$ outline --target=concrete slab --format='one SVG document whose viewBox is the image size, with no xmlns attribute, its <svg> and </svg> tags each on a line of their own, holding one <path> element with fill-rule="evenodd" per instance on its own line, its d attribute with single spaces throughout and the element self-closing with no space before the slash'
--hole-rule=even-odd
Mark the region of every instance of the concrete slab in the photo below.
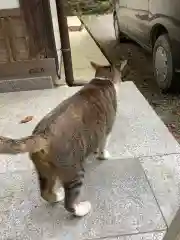
<svg viewBox="0 0 180 240">
<path fill-rule="evenodd" d="M 113 15 L 114 14 L 110 13 L 109 14 L 99 15 L 87 15 L 81 16 L 81 18 L 85 26 L 92 35 L 97 42 L 101 47 L 107 57 L 114 63 L 118 63 L 120 58 L 123 54 L 119 51 L 119 47 L 117 47 L 117 43 L 114 30 L 113 23 Z"/>
<path fill-rule="evenodd" d="M 108 64 L 108 62 L 94 41 L 86 30 L 86 29 L 82 28 L 80 20 L 75 16 L 71 17 L 68 17 L 68 24 L 70 29 L 68 30 L 74 30 L 69 32 L 70 44 L 71 46 L 72 60 L 75 80 L 80 81 L 84 81 L 86 82 L 90 80 L 94 75 L 94 71 L 90 65 L 90 61 L 94 61 L 99 63 L 102 64 Z M 59 30 L 57 16 L 56 8 L 54 0 L 51 0 L 50 3 L 51 3 L 51 7 L 53 26 L 56 45 L 56 49 L 57 49 L 59 57 L 59 61 L 60 63 L 60 58 L 62 54 L 61 51 L 61 43 L 59 34 Z M 62 62 L 61 69 L 61 79 L 63 80 L 65 79 L 64 68 L 63 64 Z M 80 27 L 81 31 L 73 31 L 79 29 Z"/>
<path fill-rule="evenodd" d="M 0 191 L 0 210 L 1 222 L 0 226 L 5 235 L 4 239 L 26 239 L 47 239 L 60 239 L 68 237 L 73 240 L 90 239 L 100 237 L 128 235 L 136 233 L 143 233 L 147 231 L 159 231 L 164 230 L 166 226 L 142 170 L 137 160 L 110 160 L 99 165 L 92 171 L 87 174 L 85 192 L 85 196 L 89 196 L 94 206 L 92 213 L 83 220 L 70 220 L 67 214 L 64 210 L 61 204 L 54 207 L 44 204 L 39 198 L 36 179 L 35 175 L 32 175 L 34 168 L 27 155 L 23 154 L 18 156 L 0 155 L 0 180 L 2 184 Z M 137 89 L 134 84 L 130 82 L 126 82 L 121 84 L 120 93 L 118 100 L 118 113 L 111 140 L 108 148 L 113 158 L 136 156 L 140 157 L 145 156 L 151 157 L 141 158 L 142 163 L 162 211 L 167 222 L 170 223 L 176 211 L 179 204 L 179 158 L 180 148 L 178 144 L 158 117 Z M 66 85 L 58 88 L 50 90 L 0 94 L 0 134 L 17 138 L 30 134 L 37 122 L 48 112 L 63 100 L 70 96 L 81 88 L 80 87 L 68 88 Z M 168 156 L 161 158 L 150 158 L 158 154 L 170 154 L 176 153 L 170 165 Z M 34 119 L 30 122 L 26 124 L 19 124 L 20 120 L 29 115 L 33 115 Z M 149 239 L 143 235 L 139 239 Z M 94 168 L 90 163 L 87 167 Z M 105 226 L 102 232 L 102 225 L 106 225 Z M 20 235 L 16 235 L 15 231 Z"/>
<path fill-rule="evenodd" d="M 126 82 L 121 85 L 119 98 L 118 101 L 118 112 L 117 117 L 108 148 L 112 158 L 123 158 L 137 156 L 135 157 L 144 156 L 149 156 L 163 154 L 180 153 L 180 149 L 179 145 L 159 118 L 155 113 L 141 94 L 137 89 L 134 84 L 130 82 Z M 69 88 L 66 86 L 62 86 L 55 89 L 39 91 L 34 91 L 15 93 L 0 94 L 0 134 L 3 135 L 16 138 L 22 137 L 30 134 L 37 123 L 41 118 L 62 101 L 80 89 L 79 87 Z M 0 155 L 0 172 L 2 173 L 8 171 L 23 170 L 33 168 L 26 155 L 11 156 L 9 155 Z M 19 124 L 20 120 L 29 115 L 33 115 L 34 119 L 30 122 L 25 124 Z"/>
<path fill-rule="evenodd" d="M 115 34 L 113 26 L 113 16 L 111 12 L 110 14 L 98 15 L 85 15 L 81 16 L 81 18 L 83 22 L 90 32 L 93 33 L 93 36 L 96 36 L 96 40 L 99 42 L 101 42 L 102 40 L 101 36 L 99 34 L 99 29 L 101 29 L 101 31 L 103 34 L 103 40 L 107 43 L 115 40 Z M 104 24 L 104 23 L 108 23 L 108 24 Z M 110 22 L 112 24 L 109 24 Z"/>
<path fill-rule="evenodd" d="M 125 157 L 132 156 L 146 156 L 161 155 L 173 153 L 180 153 L 180 146 L 171 134 L 167 128 L 154 111 L 136 87 L 133 82 L 123 82 L 119 90 L 118 105 L 118 112 L 115 124 L 113 130 L 112 137 L 109 143 L 109 150 L 113 158 L 117 158 L 121 156 Z"/>
<path fill-rule="evenodd" d="M 78 17 L 76 16 L 69 16 L 67 17 L 68 27 L 70 31 L 80 31 L 82 28 L 82 24 Z"/>
<path fill-rule="evenodd" d="M 112 160 L 100 162 L 91 158 L 86 167 L 87 172 L 85 182 L 84 192 L 82 199 L 89 198 L 93 206 L 92 213 L 81 219 L 73 219 L 64 209 L 61 202 L 53 206 L 46 203 L 39 198 L 36 175 L 30 171 L 22 171 L 11 173 L 0 174 L 1 189 L 0 190 L 0 215 L 1 223 L 0 225 L 1 239 L 31 239 L 35 240 L 48 239 L 67 239 L 78 240 L 93 239 L 131 234 L 165 230 L 166 226 L 163 220 L 162 216 L 150 189 L 142 168 L 137 159 L 128 159 Z"/>
<path fill-rule="evenodd" d="M 108 62 L 97 46 L 93 40 L 90 36 L 88 32 L 84 29 L 79 33 L 80 32 L 74 32 L 70 33 L 71 44 L 72 50 L 72 55 L 74 63 L 74 67 L 78 69 L 89 67 L 91 66 L 90 63 L 90 61 L 96 61 L 102 64 L 108 64 Z"/>
<path fill-rule="evenodd" d="M 49 89 L 54 88 L 54 85 L 53 80 L 51 76 L 45 76 L 43 77 L 26 78 L 18 79 L 14 79 L 8 80 L 10 79 L 1 80 L 0 83 L 0 93 L 13 92 L 25 91 L 38 90 Z"/>
<path fill-rule="evenodd" d="M 73 65 L 74 75 L 75 80 L 85 81 L 89 81 L 94 74 L 94 70 L 92 68 L 90 64 L 90 61 L 94 61 L 98 63 L 107 65 L 109 64 L 107 60 L 101 52 L 94 41 L 90 36 L 86 29 L 83 29 L 79 32 L 69 32 L 70 42 L 71 46 L 72 58 Z M 62 64 L 62 69 L 61 74 L 63 80 L 64 78 L 64 68 Z"/>
<path fill-rule="evenodd" d="M 162 240 L 164 235 L 164 232 L 157 232 L 153 233 L 150 233 L 140 234 L 124 236 L 113 238 L 106 238 L 103 240 Z"/>
<path fill-rule="evenodd" d="M 161 156 L 157 156 L 144 158 L 140 158 L 140 160 L 150 183 L 157 200 L 168 226 L 170 225 L 177 212 L 179 207 L 180 207 L 180 154 L 176 155 L 177 154 L 169 154 L 171 155 Z"/>
</svg>

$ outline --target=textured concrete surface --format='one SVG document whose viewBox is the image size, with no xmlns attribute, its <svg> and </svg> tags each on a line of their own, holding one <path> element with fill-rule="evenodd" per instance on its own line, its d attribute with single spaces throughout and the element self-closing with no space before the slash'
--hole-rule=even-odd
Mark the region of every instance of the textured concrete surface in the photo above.
<svg viewBox="0 0 180 240">
<path fill-rule="evenodd" d="M 72 59 L 74 74 L 74 79 L 76 80 L 85 81 L 85 82 L 90 80 L 94 75 L 94 71 L 90 64 L 90 61 L 94 61 L 100 64 L 108 65 L 109 63 L 108 62 L 94 41 L 86 30 L 87 29 L 82 29 L 81 31 L 77 32 L 69 32 L 70 42 L 71 47 Z M 62 70 L 61 75 L 63 80 L 64 70 L 62 65 Z"/>
<path fill-rule="evenodd" d="M 140 233 L 164 230 L 166 226 L 144 174 L 143 170 L 137 159 L 130 159 L 110 160 L 101 162 L 90 161 L 86 166 L 87 173 L 85 179 L 85 187 L 83 192 L 82 199 L 88 199 L 91 201 L 93 208 L 90 214 L 81 219 L 71 219 L 70 215 L 63 209 L 63 202 L 53 206 L 46 203 L 39 198 L 36 174 L 30 171 L 20 171 L 12 173 L 0 174 L 1 189 L 0 192 L 0 199 L 2 199 L 0 206 L 0 231 L 3 235 L 4 239 L 61 239 L 71 239 L 75 240 L 86 239 L 93 239 L 111 236 L 118 236 L 128 234 Z"/>
<path fill-rule="evenodd" d="M 77 32 L 75 31 L 69 31 L 69 35 L 71 48 L 72 59 L 74 75 L 74 79 L 78 81 L 84 81 L 86 82 L 90 80 L 94 75 L 94 71 L 90 65 L 90 61 L 94 61 L 101 64 L 108 64 L 108 62 L 96 44 L 84 27 L 82 30 Z M 57 18 L 56 8 L 54 2 L 54 0 L 51 0 L 51 8 L 54 32 L 55 36 L 56 48 L 58 52 L 59 57 L 59 61 L 60 63 L 61 51 L 61 45 L 59 35 L 59 30 Z M 80 23 L 79 19 L 75 16 L 71 17 L 69 17 L 68 20 L 69 26 L 76 26 L 76 29 L 80 24 Z M 60 81 L 65 79 L 63 62 L 61 65 L 61 79 Z"/>
<path fill-rule="evenodd" d="M 160 154 L 180 153 L 180 147 L 164 125 L 137 89 L 134 84 L 130 82 L 122 83 L 119 93 L 118 108 L 118 113 L 116 121 L 108 147 L 110 153 L 112 158 L 120 158 L 146 156 L 150 156 Z M 70 88 L 66 86 L 62 86 L 55 89 L 39 91 L 34 91 L 15 93 L 0 94 L 0 109 L 1 113 L 0 118 L 0 131 L 2 135 L 10 136 L 16 138 L 25 136 L 31 134 L 32 130 L 40 119 L 63 100 L 77 91 L 80 87 Z M 13 156 L 13 162 L 12 160 L 12 156 L 0 156 L 0 171 L 5 172 L 7 168 L 9 169 L 20 170 L 29 168 L 30 164 L 26 156 L 18 155 L 20 156 Z M 19 124 L 20 120 L 29 115 L 33 115 L 34 119 L 30 122 L 26 124 Z M 23 158 L 24 165 L 20 164 Z"/>
<path fill-rule="evenodd" d="M 163 214 L 168 225 L 171 223 L 177 211 L 180 206 L 180 155 L 175 154 L 171 154 L 171 155 L 160 156 L 144 158 L 140 158 L 140 162 L 141 162 L 152 188 L 160 207 Z"/>
<path fill-rule="evenodd" d="M 37 90 L 48 89 L 50 89 L 54 87 L 52 79 L 52 77 L 44 76 L 46 77 L 29 78 L 19 79 L 5 80 L 1 80 L 0 83 L 0 93 L 13 92 Z"/>
<path fill-rule="evenodd" d="M 74 77 L 75 81 L 84 81 L 86 82 L 90 80 L 94 75 L 94 71 L 90 64 L 90 61 L 94 61 L 101 64 L 109 64 L 107 60 L 102 53 L 96 44 L 84 27 L 81 31 L 69 31 L 69 35 L 71 48 L 72 60 L 73 65 Z M 57 51 L 58 51 L 59 63 L 61 63 L 61 45 L 59 35 L 59 31 L 56 11 L 53 0 L 52 2 L 52 6 L 53 24 L 54 31 Z M 74 16 L 68 18 L 69 26 L 75 27 L 75 28 L 79 27 L 80 22 L 78 18 Z M 58 81 L 60 82 L 64 81 L 65 78 L 63 62 L 62 63 L 60 69 L 61 75 L 61 79 Z"/>
<path fill-rule="evenodd" d="M 124 236 L 113 238 L 106 238 L 103 240 L 162 240 L 163 238 L 164 232 L 154 232 L 156 233 L 151 233 L 139 234 L 128 236 Z"/>
<path fill-rule="evenodd" d="M 180 147 L 172 136 L 139 92 L 133 83 L 122 83 L 118 100 L 118 115 L 108 147 L 112 157 L 107 161 L 101 163 L 90 158 L 86 166 L 87 174 L 82 198 L 87 198 L 91 200 L 93 207 L 92 212 L 83 219 L 72 219 L 63 208 L 62 203 L 51 206 L 40 199 L 36 176 L 34 172 L 34 167 L 28 158 L 27 153 L 16 156 L 0 155 L 0 180 L 1 184 L 0 195 L 0 230 L 4 239 L 69 239 L 76 240 L 95 239 L 103 237 L 112 239 L 117 236 L 121 236 L 120 240 L 161 239 L 163 232 L 166 228 L 166 222 L 170 221 L 179 204 L 179 178 L 178 171 L 180 164 Z M 49 90 L 14 93 L 0 94 L 0 131 L 1 135 L 17 138 L 30 134 L 35 125 L 42 117 L 59 103 L 77 91 L 80 87 L 72 88 L 64 86 Z M 31 122 L 24 124 L 18 123 L 28 115 L 35 116 Z M 139 163 L 139 159 L 143 165 L 147 178 Z M 160 158 L 156 155 L 170 155 L 165 157 Z M 140 158 L 135 160 L 134 156 Z"/>
<path fill-rule="evenodd" d="M 82 28 L 82 24 L 78 17 L 76 16 L 70 16 L 68 17 L 67 18 L 67 19 L 69 31 L 80 31 Z"/>
<path fill-rule="evenodd" d="M 110 139 L 109 149 L 113 157 L 126 156 L 151 156 L 161 154 L 180 153 L 180 146 L 171 134 L 167 128 L 162 122 L 148 103 L 132 82 L 123 82 L 119 91 L 118 103 L 119 103 L 118 109 L 118 113 L 111 140 Z"/>
</svg>

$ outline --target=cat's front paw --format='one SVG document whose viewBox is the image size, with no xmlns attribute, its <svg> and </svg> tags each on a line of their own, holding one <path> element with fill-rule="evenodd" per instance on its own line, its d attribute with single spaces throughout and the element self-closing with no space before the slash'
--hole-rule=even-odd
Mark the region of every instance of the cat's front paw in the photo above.
<svg viewBox="0 0 180 240">
<path fill-rule="evenodd" d="M 75 210 L 74 215 L 77 217 L 82 217 L 86 215 L 90 212 L 91 208 L 91 203 L 87 201 L 83 201 L 85 202 L 80 202 L 80 203 L 75 205 L 74 210 Z"/>
<path fill-rule="evenodd" d="M 103 150 L 105 151 L 101 152 L 97 155 L 97 159 L 100 160 L 105 160 L 110 158 L 110 155 L 108 151 L 107 150 Z"/>
</svg>

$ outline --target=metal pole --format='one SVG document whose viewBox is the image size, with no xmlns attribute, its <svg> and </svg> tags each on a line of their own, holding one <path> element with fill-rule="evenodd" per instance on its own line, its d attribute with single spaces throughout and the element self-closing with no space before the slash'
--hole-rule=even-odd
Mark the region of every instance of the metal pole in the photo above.
<svg viewBox="0 0 180 240">
<path fill-rule="evenodd" d="M 73 86 L 74 84 L 73 68 L 72 64 L 72 60 L 70 44 L 68 26 L 67 19 L 65 11 L 65 8 L 63 0 L 56 0 L 57 13 L 59 29 L 61 41 L 61 47 L 63 58 L 65 74 L 66 82 L 68 86 Z"/>
</svg>

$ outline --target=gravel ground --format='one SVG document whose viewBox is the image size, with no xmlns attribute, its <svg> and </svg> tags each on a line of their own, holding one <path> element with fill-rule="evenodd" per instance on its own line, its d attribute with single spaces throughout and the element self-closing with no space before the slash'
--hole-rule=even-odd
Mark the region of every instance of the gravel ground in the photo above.
<svg viewBox="0 0 180 240">
<path fill-rule="evenodd" d="M 83 20 L 86 26 L 98 43 L 109 60 L 114 63 L 123 58 L 128 59 L 128 69 L 123 80 L 126 81 L 133 81 L 141 92 L 151 105 L 162 120 L 167 126 L 179 143 L 180 143 L 180 96 L 176 94 L 177 95 L 166 95 L 161 93 L 156 83 L 153 75 L 152 66 L 152 61 L 151 56 L 146 53 L 142 48 L 135 43 L 131 41 L 126 42 L 122 43 L 117 43 L 115 39 L 113 27 L 112 14 L 97 16 L 83 16 Z"/>
</svg>

